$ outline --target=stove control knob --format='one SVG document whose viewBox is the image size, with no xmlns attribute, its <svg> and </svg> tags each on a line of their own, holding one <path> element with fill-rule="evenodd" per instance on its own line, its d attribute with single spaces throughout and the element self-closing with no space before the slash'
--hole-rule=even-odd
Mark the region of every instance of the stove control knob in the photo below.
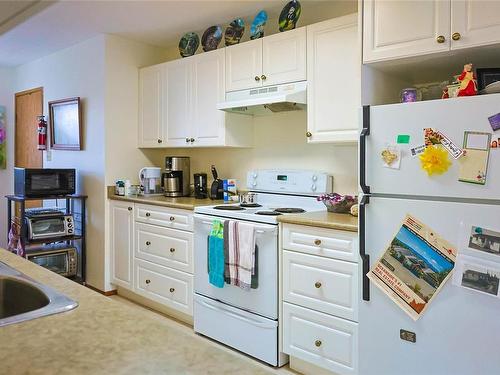
<svg viewBox="0 0 500 375">
<path fill-rule="evenodd" d="M 316 175 L 313 175 L 312 178 L 313 181 L 317 181 L 317 179 L 318 179 Z"/>
<path fill-rule="evenodd" d="M 254 187 L 258 185 L 257 184 L 255 181 L 252 183 L 252 187 L 253 185 Z"/>
<path fill-rule="evenodd" d="M 256 179 L 258 175 L 256 174 L 258 173 L 253 173 L 252 177 L 255 179 Z"/>
<path fill-rule="evenodd" d="M 312 192 L 313 191 L 316 191 L 317 188 L 315 184 L 314 183 L 311 187 Z"/>
</svg>

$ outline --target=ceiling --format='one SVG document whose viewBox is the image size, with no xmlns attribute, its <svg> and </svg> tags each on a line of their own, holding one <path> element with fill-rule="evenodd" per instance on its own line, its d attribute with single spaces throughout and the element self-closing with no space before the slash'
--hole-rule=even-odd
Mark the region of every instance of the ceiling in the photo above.
<svg viewBox="0 0 500 375">
<path fill-rule="evenodd" d="M 246 0 L 193 1 L 189 0 L 137 1 L 112 0 L 100 1 L 85 0 L 69 1 L 7 1 L 1 0 L 0 5 L 0 66 L 15 66 L 25 63 L 95 36 L 100 33 L 109 33 L 150 44 L 168 48 L 176 45 L 181 35 L 188 31 L 200 31 L 213 24 L 226 24 L 236 17 L 251 18 L 261 9 L 267 9 L 270 18 L 276 18 L 287 0 L 250 1 Z M 330 6 L 337 2 L 329 0 L 317 1 L 301 0 L 304 15 L 306 9 L 319 9 Z"/>
</svg>

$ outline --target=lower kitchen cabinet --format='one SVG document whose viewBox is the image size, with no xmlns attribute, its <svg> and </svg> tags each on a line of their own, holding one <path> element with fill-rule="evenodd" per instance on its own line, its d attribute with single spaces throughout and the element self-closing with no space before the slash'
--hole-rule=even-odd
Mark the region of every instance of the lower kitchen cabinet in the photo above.
<svg viewBox="0 0 500 375">
<path fill-rule="evenodd" d="M 358 366 L 358 324 L 350 321 L 284 302 L 283 307 L 283 319 L 284 323 L 283 334 L 283 350 L 290 355 L 339 374 L 356 374 Z"/>
<path fill-rule="evenodd" d="M 110 236 L 111 258 L 111 283 L 171 309 L 192 317 L 193 305 L 193 216 L 192 211 L 120 201 L 110 201 Z"/>
<path fill-rule="evenodd" d="M 134 205 L 128 202 L 114 201 L 110 205 L 110 235 L 111 261 L 111 280 L 113 284 L 127 288 L 132 289 L 133 283 L 133 269 L 132 264 L 134 251 L 133 250 L 134 243 L 133 239 L 134 231 Z"/>
</svg>

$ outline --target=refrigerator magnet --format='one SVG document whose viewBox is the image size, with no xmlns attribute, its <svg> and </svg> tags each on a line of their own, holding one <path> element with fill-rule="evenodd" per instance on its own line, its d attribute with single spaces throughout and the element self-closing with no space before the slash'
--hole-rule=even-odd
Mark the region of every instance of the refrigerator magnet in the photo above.
<svg viewBox="0 0 500 375">
<path fill-rule="evenodd" d="M 494 115 L 489 117 L 488 118 L 490 125 L 494 131 L 500 130 L 500 113 L 498 113 Z"/>
<path fill-rule="evenodd" d="M 387 145 L 385 149 L 381 151 L 381 158 L 383 162 L 383 166 L 387 168 L 394 169 L 398 169 L 400 168 L 401 158 L 401 151 L 397 145 Z"/>
<path fill-rule="evenodd" d="M 441 143 L 443 146 L 455 160 L 460 158 L 464 153 L 462 149 L 455 144 L 452 140 L 442 133 L 442 132 L 438 131 L 437 133 L 441 138 Z"/>
<path fill-rule="evenodd" d="M 500 150 L 500 136 L 499 138 L 493 139 L 491 142 L 491 144 L 490 149 L 495 150 L 493 151 Z"/>
<path fill-rule="evenodd" d="M 486 180 L 488 165 L 489 154 L 491 145 L 491 134 L 482 132 L 466 131 L 464 134 L 464 143 L 463 148 L 465 152 L 465 157 L 460 158 L 459 175 L 458 181 L 486 185 Z"/>
<path fill-rule="evenodd" d="M 429 146 L 441 144 L 442 137 L 439 132 L 432 128 L 424 128 L 424 142 L 426 146 Z"/>
<path fill-rule="evenodd" d="M 455 269 L 452 280 L 453 285 L 454 285 L 487 295 L 499 298 L 500 272 L 500 264 L 498 263 L 485 260 L 473 257 L 467 255 L 459 254 L 457 258 Z"/>
</svg>

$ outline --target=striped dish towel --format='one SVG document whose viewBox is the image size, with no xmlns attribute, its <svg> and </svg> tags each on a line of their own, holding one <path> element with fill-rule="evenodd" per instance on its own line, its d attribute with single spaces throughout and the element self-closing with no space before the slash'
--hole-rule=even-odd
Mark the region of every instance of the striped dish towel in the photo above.
<svg viewBox="0 0 500 375">
<path fill-rule="evenodd" d="M 250 290 L 252 282 L 252 277 L 255 273 L 255 233 L 254 226 L 246 223 L 228 220 L 224 224 L 224 241 L 225 263 L 225 279 L 228 280 L 230 285 L 237 286 L 245 290 Z"/>
</svg>

